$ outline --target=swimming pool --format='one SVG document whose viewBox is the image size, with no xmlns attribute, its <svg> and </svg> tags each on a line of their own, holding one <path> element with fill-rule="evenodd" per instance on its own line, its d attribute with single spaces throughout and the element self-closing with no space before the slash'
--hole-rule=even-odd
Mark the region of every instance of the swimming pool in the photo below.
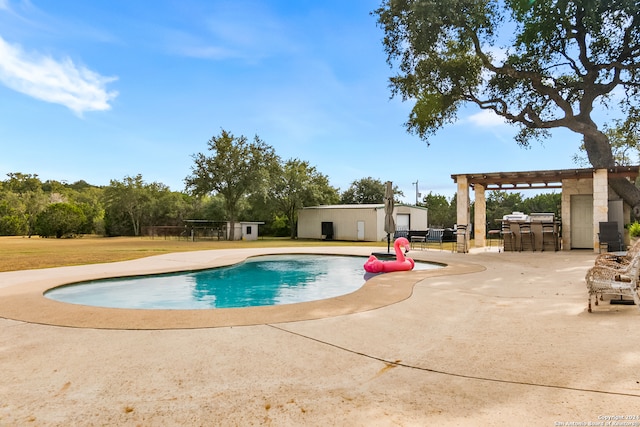
<svg viewBox="0 0 640 427">
<path fill-rule="evenodd" d="M 55 288 L 44 293 L 47 298 L 68 303 L 102 307 L 138 309 L 195 309 L 232 308 L 288 304 L 329 298 L 351 293 L 362 287 L 366 279 L 363 267 L 366 258 L 353 256 L 299 255 L 274 255 L 253 257 L 236 265 L 200 271 L 88 281 Z M 427 263 L 416 263 L 416 269 L 433 269 L 441 266 Z"/>
</svg>

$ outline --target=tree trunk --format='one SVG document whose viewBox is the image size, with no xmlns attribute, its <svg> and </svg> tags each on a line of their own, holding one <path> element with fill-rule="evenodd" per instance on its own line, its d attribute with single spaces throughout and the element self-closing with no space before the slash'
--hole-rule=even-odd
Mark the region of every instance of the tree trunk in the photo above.
<svg viewBox="0 0 640 427">
<path fill-rule="evenodd" d="M 584 132 L 583 131 L 584 139 L 584 145 L 589 161 L 594 168 L 607 168 L 615 166 L 615 162 L 608 137 L 594 126 L 588 126 L 589 130 Z"/>
<path fill-rule="evenodd" d="M 229 241 L 234 241 L 235 239 L 235 222 L 236 224 L 235 218 L 230 218 L 229 223 L 230 230 L 229 231 L 229 235 L 228 237 Z"/>
<path fill-rule="evenodd" d="M 290 226 L 290 239 L 294 240 L 295 239 L 297 238 L 297 222 L 296 207 L 294 206 L 289 210 L 288 215 L 289 222 Z"/>
<path fill-rule="evenodd" d="M 134 232 L 134 236 L 139 236 L 140 228 L 140 224 L 139 220 L 133 211 L 129 211 L 130 218 L 132 222 L 133 232 Z"/>
<path fill-rule="evenodd" d="M 610 186 L 625 202 L 631 206 L 633 211 L 633 215 L 640 218 L 640 190 L 633 183 L 628 180 L 624 178 L 612 178 L 608 180 Z"/>
<path fill-rule="evenodd" d="M 584 135 L 584 145 L 590 162 L 594 168 L 608 168 L 616 166 L 609 141 L 606 135 L 598 130 L 594 131 Z M 609 178 L 609 185 L 626 203 L 632 207 L 634 216 L 640 216 L 640 191 L 635 184 L 624 178 Z"/>
</svg>

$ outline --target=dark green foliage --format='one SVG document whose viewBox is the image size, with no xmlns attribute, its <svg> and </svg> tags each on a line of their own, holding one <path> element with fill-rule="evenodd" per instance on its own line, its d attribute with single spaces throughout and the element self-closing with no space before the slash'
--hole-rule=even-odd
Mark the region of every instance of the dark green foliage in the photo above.
<svg viewBox="0 0 640 427">
<path fill-rule="evenodd" d="M 237 137 L 223 129 L 220 135 L 212 137 L 208 143 L 209 156 L 203 153 L 194 154 L 193 159 L 192 174 L 185 179 L 186 187 L 195 195 L 200 196 L 214 193 L 223 195 L 226 215 L 232 225 L 229 238 L 234 240 L 234 229 L 233 224 L 238 220 L 240 202 L 246 195 L 267 191 L 265 186 L 269 180 L 269 176 L 277 163 L 277 157 L 272 147 L 263 142 L 256 136 L 252 142 L 242 135 Z"/>
<path fill-rule="evenodd" d="M 522 211 L 529 213 L 535 212 L 542 213 L 554 213 L 556 218 L 560 218 L 561 208 L 561 193 L 548 193 L 540 194 L 530 198 L 525 199 L 522 204 Z"/>
<path fill-rule="evenodd" d="M 379 179 L 375 179 L 371 177 L 367 177 L 359 180 L 353 181 L 350 187 L 342 193 L 340 202 L 343 204 L 360 204 L 383 203 L 384 200 L 385 186 Z"/>
<path fill-rule="evenodd" d="M 78 206 L 68 203 L 54 203 L 47 206 L 44 211 L 40 212 L 37 216 L 35 226 L 36 233 L 42 237 L 50 237 L 54 236 L 58 238 L 80 234 L 84 223 L 86 221 L 86 217 L 83 212 Z"/>
<path fill-rule="evenodd" d="M 302 207 L 323 204 L 335 204 L 338 199 L 338 191 L 329 185 L 328 177 L 319 173 L 314 167 L 310 166 L 308 162 L 297 159 L 291 159 L 279 165 L 279 169 L 272 179 L 271 190 L 269 199 L 273 202 L 286 221 L 292 239 L 296 237 L 297 227 L 297 213 Z"/>
<path fill-rule="evenodd" d="M 521 212 L 530 213 L 530 211 L 524 211 L 522 194 L 518 193 L 503 191 L 488 191 L 486 198 L 486 218 L 490 229 L 496 229 L 500 227 L 500 220 L 502 220 L 503 216 L 515 212 Z"/>
<path fill-rule="evenodd" d="M 454 197 L 451 204 L 445 196 L 434 194 L 431 192 L 423 198 L 423 204 L 428 210 L 428 219 L 430 227 L 439 228 L 451 228 L 456 222 L 456 217 L 455 204 L 453 203 Z"/>
<path fill-rule="evenodd" d="M 28 222 L 24 207 L 24 206 L 19 195 L 7 191 L 5 192 L 0 191 L 0 235 L 4 236 L 17 235 L 23 235 L 28 233 Z"/>
<path fill-rule="evenodd" d="M 491 111 L 519 128 L 515 141 L 526 148 L 533 140 L 548 138 L 551 129 L 564 128 L 581 135 L 584 141 L 584 149 L 592 166 L 598 168 L 614 167 L 616 162 L 604 125 L 596 123 L 596 110 L 611 108 L 615 114 L 626 116 L 625 123 L 637 122 L 640 105 L 640 11 L 636 0 L 385 0 L 374 13 L 385 34 L 383 41 L 389 64 L 399 72 L 390 79 L 392 93 L 414 103 L 407 124 L 408 130 L 426 139 L 443 126 L 456 120 L 456 113 L 466 103 Z M 613 178 L 608 183 L 640 216 L 640 190 L 624 179 Z"/>
<path fill-rule="evenodd" d="M 146 183 L 140 174 L 135 177 L 125 177 L 122 181 L 112 180 L 109 186 L 104 189 L 105 223 L 105 231 L 108 236 L 128 235 L 141 236 L 143 227 L 159 225 L 168 226 L 181 226 L 184 219 L 191 218 L 194 207 L 188 195 L 176 192 L 171 192 L 167 186 L 159 183 Z"/>
<path fill-rule="evenodd" d="M 381 180 L 370 177 L 366 177 L 352 182 L 349 188 L 342 193 L 340 203 L 345 204 L 371 204 L 384 203 L 385 185 Z M 394 194 L 396 198 L 403 196 L 403 192 L 399 191 L 397 187 L 394 187 Z"/>
</svg>

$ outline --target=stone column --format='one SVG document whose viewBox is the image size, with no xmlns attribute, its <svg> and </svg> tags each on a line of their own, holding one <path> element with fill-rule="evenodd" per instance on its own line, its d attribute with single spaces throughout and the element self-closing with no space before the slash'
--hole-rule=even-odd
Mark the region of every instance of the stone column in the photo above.
<svg viewBox="0 0 640 427">
<path fill-rule="evenodd" d="M 479 184 L 475 184 L 474 189 L 475 198 L 474 219 L 474 233 L 475 247 L 482 247 L 486 246 L 486 206 L 485 187 Z"/>
<path fill-rule="evenodd" d="M 598 237 L 599 229 L 599 223 L 608 221 L 608 173 L 607 169 L 596 169 L 593 174 L 593 220 L 594 252 L 599 252 L 600 246 Z"/>
<path fill-rule="evenodd" d="M 467 227 L 467 231 L 466 235 L 457 235 L 457 247 L 459 252 L 463 252 L 466 251 L 465 240 L 469 236 L 470 222 L 470 205 L 468 181 L 466 176 L 457 176 L 457 224 L 466 225 Z"/>
</svg>

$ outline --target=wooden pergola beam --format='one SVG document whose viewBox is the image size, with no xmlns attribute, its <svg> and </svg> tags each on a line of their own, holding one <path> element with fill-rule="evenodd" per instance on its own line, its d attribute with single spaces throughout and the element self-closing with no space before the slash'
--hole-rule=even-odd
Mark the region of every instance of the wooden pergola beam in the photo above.
<svg viewBox="0 0 640 427">
<path fill-rule="evenodd" d="M 473 188 L 476 184 L 480 184 L 487 190 L 510 190 L 543 189 L 557 189 L 562 188 L 562 180 L 567 178 L 576 179 L 591 179 L 596 168 L 549 170 L 535 171 L 511 172 L 476 173 L 468 174 L 456 174 L 450 175 L 456 184 L 460 176 L 465 176 L 469 185 Z M 618 167 L 608 168 L 608 176 L 611 178 L 618 178 L 623 177 L 635 180 L 640 173 L 640 166 L 616 166 Z"/>
</svg>

